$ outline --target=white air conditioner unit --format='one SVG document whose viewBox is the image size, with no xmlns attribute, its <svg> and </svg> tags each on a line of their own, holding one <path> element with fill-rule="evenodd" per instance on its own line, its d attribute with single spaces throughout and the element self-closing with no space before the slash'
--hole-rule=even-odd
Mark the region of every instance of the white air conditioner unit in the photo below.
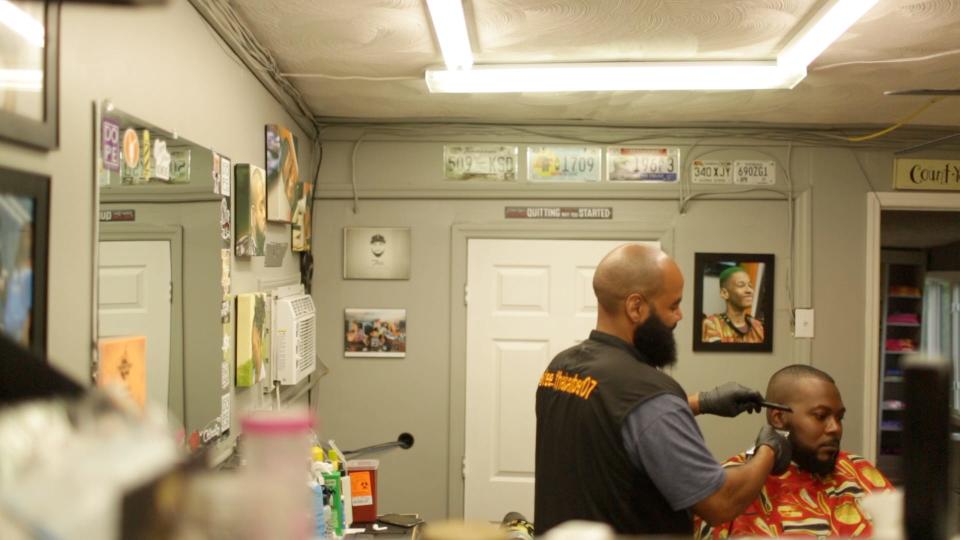
<svg viewBox="0 0 960 540">
<path fill-rule="evenodd" d="M 276 362 L 276 379 L 283 385 L 295 385 L 316 369 L 316 324 L 315 309 L 312 297 L 303 293 L 302 287 L 293 286 L 275 289 L 274 320 L 273 337 L 275 346 L 274 355 Z"/>
</svg>

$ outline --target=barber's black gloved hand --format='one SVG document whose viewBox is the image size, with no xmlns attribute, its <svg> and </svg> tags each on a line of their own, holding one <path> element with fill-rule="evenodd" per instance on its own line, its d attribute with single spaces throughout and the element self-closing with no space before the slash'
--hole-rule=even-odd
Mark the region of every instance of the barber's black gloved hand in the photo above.
<svg viewBox="0 0 960 540">
<path fill-rule="evenodd" d="M 763 445 L 770 447 L 775 452 L 775 462 L 771 474 L 775 475 L 779 475 L 787 471 L 790 464 L 792 455 L 792 446 L 788 439 L 771 426 L 765 425 L 760 431 L 756 440 L 755 446 L 758 448 Z"/>
<path fill-rule="evenodd" d="M 758 392 L 734 382 L 729 382 L 710 390 L 699 393 L 700 414 L 710 414 L 727 417 L 734 417 L 746 411 L 751 413 L 760 411 L 763 396 Z"/>
</svg>

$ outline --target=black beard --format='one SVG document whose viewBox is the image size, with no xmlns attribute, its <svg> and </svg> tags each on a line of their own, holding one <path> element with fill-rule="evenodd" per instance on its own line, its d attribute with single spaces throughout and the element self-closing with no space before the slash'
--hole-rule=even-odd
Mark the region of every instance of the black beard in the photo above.
<svg viewBox="0 0 960 540">
<path fill-rule="evenodd" d="M 653 311 L 646 321 L 635 329 L 633 340 L 634 346 L 641 352 L 647 363 L 657 368 L 675 365 L 677 361 L 677 352 L 673 329 L 669 327 Z"/>
<path fill-rule="evenodd" d="M 818 459 L 816 450 L 811 450 L 798 446 L 793 439 L 791 433 L 791 444 L 793 445 L 792 458 L 799 468 L 812 474 L 823 476 L 831 473 L 834 471 L 839 450 L 833 454 L 831 458 L 825 461 Z"/>
</svg>

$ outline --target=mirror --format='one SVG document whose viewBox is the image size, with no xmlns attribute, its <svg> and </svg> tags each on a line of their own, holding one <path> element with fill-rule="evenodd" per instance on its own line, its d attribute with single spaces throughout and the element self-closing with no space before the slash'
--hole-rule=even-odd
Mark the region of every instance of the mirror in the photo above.
<svg viewBox="0 0 960 540">
<path fill-rule="evenodd" d="M 219 195 L 221 169 L 228 184 L 232 165 L 210 149 L 113 107 L 105 101 L 98 113 L 97 176 L 100 197 L 97 301 L 94 334 L 98 339 L 98 361 L 94 371 L 99 380 L 121 380 L 136 398 L 164 406 L 181 422 L 187 435 L 199 431 L 207 442 L 220 435 L 221 395 L 229 392 L 231 374 L 223 352 L 222 300 L 229 289 L 229 251 L 224 261 L 221 250 L 229 239 L 229 198 Z"/>
</svg>

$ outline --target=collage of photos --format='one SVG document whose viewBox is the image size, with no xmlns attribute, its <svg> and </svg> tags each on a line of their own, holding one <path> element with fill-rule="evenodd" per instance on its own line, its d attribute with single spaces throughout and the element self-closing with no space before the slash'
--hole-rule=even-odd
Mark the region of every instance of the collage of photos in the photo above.
<svg viewBox="0 0 960 540">
<path fill-rule="evenodd" d="M 344 353 L 346 357 L 406 357 L 406 309 L 353 309 L 347 308 L 345 315 Z"/>
</svg>

